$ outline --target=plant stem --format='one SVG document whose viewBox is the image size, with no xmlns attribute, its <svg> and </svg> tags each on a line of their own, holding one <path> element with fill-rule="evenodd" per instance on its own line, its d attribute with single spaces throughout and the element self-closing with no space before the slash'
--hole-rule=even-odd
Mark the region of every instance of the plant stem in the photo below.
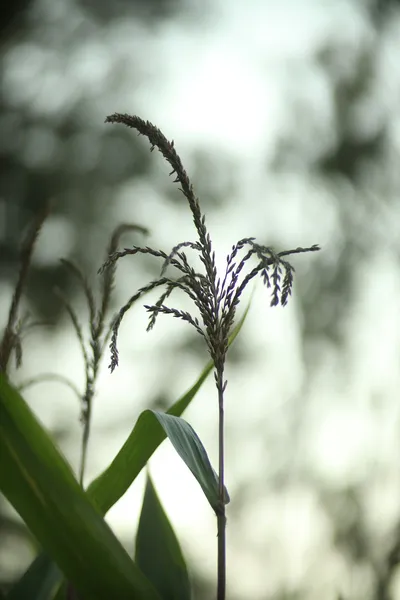
<svg viewBox="0 0 400 600">
<path fill-rule="evenodd" d="M 219 506 L 217 514 L 218 548 L 217 594 L 217 600 L 225 600 L 226 588 L 226 527 L 225 504 L 224 467 L 224 398 L 223 365 L 217 368 L 217 383 L 218 393 L 219 415 Z"/>
<path fill-rule="evenodd" d="M 83 426 L 82 443 L 81 455 L 79 471 L 79 481 L 82 487 L 83 487 L 84 474 L 85 472 L 87 455 L 89 438 L 90 433 L 91 415 L 91 399 L 85 408 L 85 414 Z"/>
</svg>

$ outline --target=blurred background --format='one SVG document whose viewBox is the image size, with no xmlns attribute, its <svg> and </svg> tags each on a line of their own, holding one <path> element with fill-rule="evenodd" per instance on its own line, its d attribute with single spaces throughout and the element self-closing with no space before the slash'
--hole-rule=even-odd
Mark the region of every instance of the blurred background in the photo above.
<svg viewBox="0 0 400 600">
<path fill-rule="evenodd" d="M 35 214 L 49 201 L 53 207 L 35 250 L 24 306 L 35 318 L 52 324 L 32 331 L 24 342 L 24 362 L 11 376 L 18 384 L 44 371 L 69 376 L 81 389 L 84 384 L 83 362 L 68 316 L 53 291 L 57 285 L 71 300 L 83 322 L 88 322 L 82 293 L 59 259 L 67 257 L 81 265 L 94 287 L 111 232 L 120 222 L 134 222 L 151 230 L 147 238 L 127 233 L 121 245 L 146 244 L 168 251 L 179 242 L 195 238 L 190 212 L 158 153 L 150 154 L 148 142 L 123 126 L 103 124 L 106 116 L 117 111 L 136 114 L 155 123 L 174 142 L 199 196 L 221 265 L 234 242 L 248 235 L 279 250 L 321 244 L 322 252 L 292 258 L 296 273 L 293 297 L 286 308 L 269 308 L 269 291 L 257 284 L 246 324 L 230 355 L 227 371 L 227 484 L 232 500 L 228 508 L 228 597 L 233 600 L 400 599 L 400 71 L 400 3 L 394 0 L 203 0 L 19 0 L 2 7 L 0 34 L 0 321 L 4 324 L 16 279 L 21 238 Z M 105 358 L 95 401 L 86 482 L 108 465 L 145 407 L 167 407 L 193 383 L 208 359 L 205 349 L 187 324 L 161 316 L 155 329 L 146 334 L 147 314 L 139 304 L 126 317 L 120 331 L 120 367 L 110 376 Z M 197 600 L 213 598 L 216 569 L 216 521 L 199 487 L 171 448 L 164 442 L 149 464 L 158 491 L 182 544 L 195 582 Z M 30 387 L 25 394 L 34 411 L 52 431 L 72 465 L 78 468 L 80 451 L 79 403 L 69 389 L 54 382 Z M 0 582 L 9 585 L 34 557 L 34 544 L 5 500 L 0 501 Z M 217 465 L 217 397 L 210 377 L 186 414 Z M 160 270 L 156 259 L 128 257 L 119 262 L 113 312 Z M 143 488 L 142 476 L 106 518 L 131 551 Z"/>
</svg>

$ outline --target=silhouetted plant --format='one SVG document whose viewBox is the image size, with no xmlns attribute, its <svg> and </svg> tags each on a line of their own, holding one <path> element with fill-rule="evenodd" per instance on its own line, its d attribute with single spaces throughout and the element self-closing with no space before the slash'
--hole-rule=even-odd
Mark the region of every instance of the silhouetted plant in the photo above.
<svg viewBox="0 0 400 600">
<path fill-rule="evenodd" d="M 100 302 L 96 300 L 91 287 L 80 268 L 71 261 L 63 259 L 62 262 L 77 279 L 85 295 L 89 317 L 89 341 L 85 342 L 83 330 L 78 317 L 73 307 L 67 298 L 57 289 L 57 293 L 66 309 L 78 339 L 84 360 L 85 374 L 85 392 L 80 395 L 81 403 L 81 421 L 83 425 L 82 447 L 80 469 L 80 481 L 83 482 L 90 431 L 92 404 L 95 393 L 95 386 L 102 358 L 114 325 L 114 321 L 109 322 L 108 318 L 111 296 L 114 287 L 115 275 L 115 265 L 111 264 L 103 270 L 102 275 Z M 115 252 L 121 236 L 128 231 L 136 231 L 146 235 L 147 229 L 133 224 L 122 224 L 116 228 L 111 237 L 107 250 L 107 256 Z"/>
<path fill-rule="evenodd" d="M 148 247 L 134 247 L 111 253 L 101 270 L 104 274 L 121 258 L 128 255 L 147 254 L 163 260 L 160 278 L 139 289 L 120 310 L 113 325 L 111 339 L 111 372 L 118 364 L 117 336 L 122 319 L 131 306 L 144 294 L 162 286 L 164 290 L 156 304 L 144 306 L 150 315 L 148 330 L 153 327 L 159 314 L 169 314 L 190 324 L 204 339 L 214 365 L 214 376 L 218 395 L 219 417 L 219 502 L 216 510 L 218 533 L 218 600 L 225 599 L 226 577 L 226 527 L 225 504 L 229 501 L 224 488 L 224 393 L 228 382 L 223 378 L 229 337 L 241 297 L 248 283 L 255 277 L 259 275 L 265 285 L 271 289 L 271 306 L 286 305 L 292 290 L 294 267 L 284 259 L 290 255 L 320 250 L 318 245 L 279 252 L 275 252 L 271 247 L 259 244 L 251 237 L 243 239 L 234 244 L 226 259 L 226 268 L 222 275 L 218 274 L 211 238 L 192 185 L 172 142 L 168 141 L 162 132 L 152 124 L 136 116 L 117 113 L 107 117 L 106 123 L 121 123 L 133 128 L 150 140 L 152 152 L 156 147 L 171 166 L 181 190 L 189 204 L 198 237 L 196 242 L 185 241 L 178 244 L 168 253 Z M 165 305 L 166 301 L 175 289 L 183 291 L 193 302 L 198 311 L 198 316 L 193 316 L 188 312 Z M 204 272 L 199 274 L 189 263 L 184 248 L 195 251 L 203 264 Z M 174 278 L 165 275 L 169 265 L 176 270 L 178 276 Z M 249 260 L 254 258 L 258 261 L 247 273 L 245 269 Z"/>
<path fill-rule="evenodd" d="M 0 373 L 7 373 L 10 358 L 13 352 L 15 353 L 16 364 L 17 368 L 22 364 L 22 347 L 21 338 L 23 333 L 37 324 L 31 322 L 28 313 L 19 318 L 19 310 L 23 292 L 27 279 L 33 251 L 42 226 L 49 213 L 49 208 L 47 205 L 37 216 L 30 225 L 21 246 L 20 255 L 20 265 L 17 279 L 9 310 L 7 322 L 0 345 Z"/>
</svg>

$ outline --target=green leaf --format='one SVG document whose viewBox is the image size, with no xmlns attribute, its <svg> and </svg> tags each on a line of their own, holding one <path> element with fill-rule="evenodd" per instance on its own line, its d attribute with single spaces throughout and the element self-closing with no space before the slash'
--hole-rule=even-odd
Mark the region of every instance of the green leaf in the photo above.
<svg viewBox="0 0 400 600">
<path fill-rule="evenodd" d="M 148 411 L 144 411 L 139 417 L 130 435 L 108 468 L 95 480 L 89 486 L 87 492 L 93 502 L 103 515 L 124 495 L 160 444 L 165 440 L 166 435 L 152 414 Z M 188 405 L 212 369 L 212 365 L 206 367 L 195 384 L 184 397 L 179 400 L 169 409 L 168 414 L 175 413 L 181 414 Z"/>
<path fill-rule="evenodd" d="M 166 438 L 166 434 L 159 426 L 151 414 L 146 412 L 141 414 L 127 440 L 108 468 L 96 479 L 90 485 L 87 491 L 90 497 L 103 515 L 124 495 L 160 444 Z M 213 368 L 213 363 L 209 362 L 194 385 L 190 388 L 188 392 L 175 402 L 166 413 L 179 417 L 189 405 Z M 228 343 L 232 344 L 241 329 L 249 310 L 248 304 L 243 316 L 233 330 Z"/>
<path fill-rule="evenodd" d="M 95 509 L 76 480 L 70 467 L 17 391 L 10 386 L 4 375 L 0 375 L 0 490 L 20 515 L 44 549 L 55 561 L 66 576 L 86 600 L 108 600 L 115 597 L 120 600 L 147 599 L 156 600 L 158 595 L 151 584 L 132 561 L 102 517 Z"/>
<path fill-rule="evenodd" d="M 217 514 L 219 506 L 218 477 L 211 465 L 207 454 L 201 441 L 190 424 L 182 418 L 152 410 L 145 412 L 150 412 L 155 416 L 167 435 L 177 452 L 196 478 L 209 502 L 214 510 Z M 225 487 L 225 496 L 224 500 L 226 505 L 230 500 L 229 495 Z"/>
<path fill-rule="evenodd" d="M 62 576 L 60 569 L 56 566 L 54 562 L 46 553 L 42 552 L 36 557 L 23 575 L 14 585 L 7 595 L 7 600 L 25 600 L 28 598 L 31 600 L 51 600 L 54 596 L 54 594 L 58 587 Z"/>
<path fill-rule="evenodd" d="M 189 576 L 184 558 L 178 541 L 171 525 L 157 495 L 150 477 L 148 475 L 136 539 L 135 561 L 142 571 L 154 585 L 163 600 L 190 600 L 191 596 Z"/>
</svg>

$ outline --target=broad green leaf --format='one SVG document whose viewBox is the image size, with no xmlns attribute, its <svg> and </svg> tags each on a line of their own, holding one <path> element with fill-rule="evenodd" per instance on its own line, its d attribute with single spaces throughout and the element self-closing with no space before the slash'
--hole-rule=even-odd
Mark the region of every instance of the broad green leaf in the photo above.
<svg viewBox="0 0 400 600">
<path fill-rule="evenodd" d="M 42 552 L 35 558 L 27 570 L 11 589 L 7 595 L 7 600 L 25 600 L 28 598 L 31 600 L 51 600 L 59 585 L 62 575 L 61 571 L 50 557 L 46 553 Z"/>
<path fill-rule="evenodd" d="M 139 417 L 130 435 L 108 468 L 95 480 L 89 486 L 87 492 L 93 502 L 103 515 L 124 495 L 160 444 L 165 440 L 166 435 L 152 414 L 148 411 L 144 411 Z M 188 405 L 212 369 L 212 365 L 208 365 L 196 383 L 183 398 L 179 400 L 169 409 L 168 414 L 175 413 L 181 414 Z"/>
<path fill-rule="evenodd" d="M 217 512 L 220 505 L 218 489 L 218 477 L 211 465 L 207 454 L 201 441 L 190 424 L 182 418 L 152 410 L 145 412 L 150 412 L 155 416 L 162 427 L 179 455 L 194 475 L 201 487 L 212 508 Z M 228 492 L 225 487 L 225 491 L 224 503 L 227 504 L 230 500 Z"/>
<path fill-rule="evenodd" d="M 0 490 L 20 515 L 43 548 L 55 561 L 85 600 L 108 600 L 115 597 L 120 600 L 147 599 L 155 600 L 159 597 L 151 584 L 132 561 L 102 517 L 95 509 L 76 480 L 70 467 L 17 391 L 9 385 L 4 374 L 0 377 Z"/>
<path fill-rule="evenodd" d="M 163 600 L 190 600 L 191 596 L 189 576 L 183 555 L 177 538 L 158 497 L 150 477 L 148 475 L 136 539 L 135 561 L 142 571 L 153 584 Z"/>
<path fill-rule="evenodd" d="M 108 468 L 96 479 L 90 485 L 87 491 L 90 497 L 103 515 L 124 495 L 160 444 L 166 438 L 166 434 L 159 426 L 151 414 L 144 412 L 140 416 L 127 440 Z M 190 388 L 188 392 L 179 399 L 168 409 L 167 414 L 180 416 L 189 405 L 213 368 L 213 363 L 209 362 L 194 385 Z M 232 344 L 241 329 L 249 310 L 248 304 L 243 316 L 235 327 L 229 339 L 229 344 Z"/>
</svg>

